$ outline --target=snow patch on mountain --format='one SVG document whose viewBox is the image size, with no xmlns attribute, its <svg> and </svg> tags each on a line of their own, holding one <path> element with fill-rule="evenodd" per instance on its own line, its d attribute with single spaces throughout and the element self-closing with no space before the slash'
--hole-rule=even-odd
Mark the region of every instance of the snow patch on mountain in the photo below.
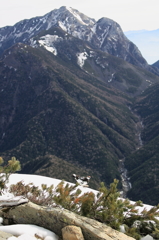
<svg viewBox="0 0 159 240">
<path fill-rule="evenodd" d="M 71 7 L 66 7 L 67 10 L 70 11 L 71 14 L 83 24 L 85 25 L 89 25 L 84 22 L 83 21 L 79 15 L 74 11 L 73 10 Z"/>
<path fill-rule="evenodd" d="M 39 41 L 38 41 L 40 45 L 44 47 L 46 50 L 51 52 L 55 55 L 57 55 L 57 50 L 55 46 L 54 45 L 55 42 L 58 42 L 63 40 L 63 38 L 56 35 L 51 35 L 47 34 L 47 35 L 41 37 Z"/>
<path fill-rule="evenodd" d="M 77 61 L 78 65 L 82 68 L 84 64 L 86 59 L 87 59 L 88 55 L 87 52 L 83 52 L 81 53 L 77 53 Z"/>
<path fill-rule="evenodd" d="M 104 31 L 99 38 L 100 42 L 100 48 L 101 48 L 103 44 L 105 39 L 107 36 L 109 32 L 110 26 L 107 26 L 104 30 Z"/>
<path fill-rule="evenodd" d="M 67 32 L 67 29 L 65 25 L 62 21 L 60 21 L 58 22 L 60 27 L 61 27 L 61 29 Z"/>
<path fill-rule="evenodd" d="M 93 51 L 90 51 L 90 57 L 95 57 L 96 55 L 97 54 Z"/>
<path fill-rule="evenodd" d="M 95 25 L 91 28 L 91 30 L 95 35 L 96 33 L 97 24 L 93 24 Z"/>
<path fill-rule="evenodd" d="M 45 42 L 41 40 L 39 40 L 40 45 L 44 47 L 46 50 L 51 52 L 55 55 L 57 55 L 57 51 L 55 47 L 51 47 L 47 46 Z"/>
<path fill-rule="evenodd" d="M 112 82 L 115 72 L 111 74 L 111 78 L 107 81 L 109 82 Z"/>
</svg>

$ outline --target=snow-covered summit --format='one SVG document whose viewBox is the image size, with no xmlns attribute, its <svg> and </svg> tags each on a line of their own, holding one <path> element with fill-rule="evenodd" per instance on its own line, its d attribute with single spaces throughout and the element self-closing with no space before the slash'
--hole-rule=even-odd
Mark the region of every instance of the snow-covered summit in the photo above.
<svg viewBox="0 0 159 240">
<path fill-rule="evenodd" d="M 144 68 L 148 66 L 147 63 L 135 45 L 126 38 L 120 26 L 114 21 L 105 17 L 101 18 L 97 22 L 93 19 L 74 9 L 70 7 L 63 6 L 58 9 L 55 9 L 41 17 L 37 17 L 23 20 L 17 23 L 13 26 L 9 26 L 0 28 L 0 56 L 4 51 L 4 50 L 10 47 L 14 44 L 20 42 L 30 44 L 30 39 L 36 36 L 42 32 L 48 31 L 50 29 L 54 27 L 58 27 L 67 33 L 77 38 L 90 43 L 93 48 L 94 48 L 121 58 L 133 64 Z M 44 46 L 49 49 L 47 50 L 56 52 L 48 46 Z"/>
</svg>

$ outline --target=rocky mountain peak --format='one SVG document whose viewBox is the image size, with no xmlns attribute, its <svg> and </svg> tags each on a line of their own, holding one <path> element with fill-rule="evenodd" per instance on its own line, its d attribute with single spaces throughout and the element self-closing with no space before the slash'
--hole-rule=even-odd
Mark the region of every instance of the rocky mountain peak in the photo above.
<svg viewBox="0 0 159 240">
<path fill-rule="evenodd" d="M 132 64 L 143 68 L 148 70 L 153 71 L 149 66 L 146 61 L 142 56 L 139 50 L 132 42 L 127 39 L 122 30 L 119 24 L 112 20 L 105 17 L 101 18 L 97 22 L 93 19 L 88 17 L 82 13 L 70 7 L 63 6 L 60 8 L 52 11 L 48 13 L 43 16 L 21 21 L 17 23 L 13 26 L 8 26 L 4 28 L 0 28 L 0 55 L 7 49 L 16 43 L 21 42 L 26 43 L 30 42 L 30 39 L 36 36 L 40 33 L 48 30 L 54 27 L 58 27 L 68 34 L 69 34 L 90 44 L 92 48 L 97 49 L 123 59 L 128 62 Z"/>
</svg>

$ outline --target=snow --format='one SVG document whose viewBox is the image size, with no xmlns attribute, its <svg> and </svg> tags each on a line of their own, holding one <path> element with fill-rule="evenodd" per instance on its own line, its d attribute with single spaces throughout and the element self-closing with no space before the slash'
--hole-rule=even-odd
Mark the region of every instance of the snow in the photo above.
<svg viewBox="0 0 159 240">
<path fill-rule="evenodd" d="M 141 238 L 140 240 L 154 240 L 152 239 L 154 238 L 149 235 L 146 236 Z"/>
<path fill-rule="evenodd" d="M 112 75 L 110 79 L 109 78 L 108 82 L 112 82 L 115 72 L 113 73 L 112 74 Z"/>
<path fill-rule="evenodd" d="M 103 44 L 105 39 L 109 32 L 110 26 L 109 26 L 105 28 L 104 31 L 98 39 L 100 40 L 100 46 L 101 48 Z"/>
<path fill-rule="evenodd" d="M 94 24 L 94 25 L 91 29 L 94 34 L 96 34 L 96 32 L 97 24 Z"/>
<path fill-rule="evenodd" d="M 77 53 L 77 61 L 78 65 L 82 68 L 85 62 L 85 60 L 86 60 L 88 55 L 87 52 L 83 52 L 81 53 Z"/>
<path fill-rule="evenodd" d="M 66 33 L 67 31 L 67 29 L 63 23 L 64 22 L 59 21 L 59 23 L 58 21 L 59 25 L 63 31 L 64 30 Z"/>
<path fill-rule="evenodd" d="M 45 229 L 45 228 L 30 224 L 13 224 L 15 225 L 1 226 L 0 227 L 0 231 L 1 231 L 12 234 L 13 235 L 18 236 L 18 238 L 14 237 L 9 237 L 8 240 L 18 239 L 25 240 L 25 239 L 28 240 L 28 239 L 31 240 L 31 239 L 35 240 L 35 239 L 37 240 L 36 236 L 45 240 L 58 240 L 58 236 L 54 233 L 49 230 Z"/>
<path fill-rule="evenodd" d="M 87 25 L 89 25 L 84 22 L 83 21 L 79 15 L 74 11 L 73 10 L 71 7 L 66 7 L 68 11 L 69 9 L 70 13 L 72 13 L 75 18 L 79 20 L 82 24 Z"/>
<path fill-rule="evenodd" d="M 19 204 L 26 203 L 28 202 L 28 199 L 22 196 L 14 196 L 13 194 L 9 193 L 5 193 L 4 195 L 0 196 L 0 207 L 6 206 L 10 206 L 11 204 L 11 206 Z"/>
<path fill-rule="evenodd" d="M 40 45 L 44 47 L 45 49 L 51 52 L 55 55 L 57 55 L 57 50 L 54 45 L 54 41 L 55 42 L 63 40 L 62 38 L 56 35 L 50 35 L 48 34 L 40 38 L 40 40 L 38 41 Z"/>
<path fill-rule="evenodd" d="M 54 185 L 55 188 L 60 182 L 61 184 L 61 179 L 57 179 L 43 176 L 38 175 L 20 174 L 12 174 L 9 176 L 9 180 L 7 184 L 7 187 L 8 189 L 11 184 L 15 184 L 21 181 L 26 185 L 31 184 L 32 184 L 37 187 L 41 188 L 41 185 L 44 184 L 46 184 L 48 188 L 49 187 L 52 185 Z M 90 192 L 94 192 L 92 193 L 96 194 L 99 192 L 90 188 L 79 186 L 77 187 L 83 192 L 81 193 Z M 65 184 L 74 185 L 76 184 L 65 181 Z"/>
<path fill-rule="evenodd" d="M 94 51 L 90 51 L 90 57 L 94 57 L 96 54 Z"/>
</svg>

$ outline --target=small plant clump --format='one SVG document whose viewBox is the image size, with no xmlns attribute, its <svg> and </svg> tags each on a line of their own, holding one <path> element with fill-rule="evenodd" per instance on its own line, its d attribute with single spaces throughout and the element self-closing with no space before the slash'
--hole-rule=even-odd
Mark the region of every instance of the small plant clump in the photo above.
<svg viewBox="0 0 159 240">
<path fill-rule="evenodd" d="M 4 161 L 2 157 L 0 157 L 0 195 L 1 195 L 3 190 L 6 186 L 6 184 L 10 175 L 11 174 L 15 172 L 20 170 L 21 169 L 20 162 L 14 157 L 11 158 L 6 165 L 4 165 Z"/>
<path fill-rule="evenodd" d="M 19 182 L 15 185 L 11 185 L 10 191 L 16 195 L 23 195 L 33 202 L 40 205 L 51 206 L 49 207 L 56 206 L 64 208 L 81 215 L 97 220 L 106 224 L 119 231 L 121 226 L 124 226 L 125 232 L 128 235 L 138 240 L 143 236 L 149 234 L 155 238 L 153 239 L 158 239 L 159 233 L 159 221 L 155 218 L 159 216 L 159 205 L 151 208 L 150 210 L 143 209 L 140 213 L 138 207 L 143 205 L 141 201 L 136 202 L 135 204 L 130 202 L 128 199 L 121 199 L 119 191 L 117 189 L 118 180 L 115 179 L 113 183 L 111 183 L 109 189 L 102 182 L 100 188 L 97 194 L 93 192 L 89 192 L 82 194 L 81 190 L 78 188 L 78 184 L 75 185 L 67 184 L 62 180 L 55 188 L 52 184 L 49 188 L 44 184 L 42 184 L 41 188 L 36 187 L 32 184 L 26 185 L 22 182 Z"/>
</svg>

